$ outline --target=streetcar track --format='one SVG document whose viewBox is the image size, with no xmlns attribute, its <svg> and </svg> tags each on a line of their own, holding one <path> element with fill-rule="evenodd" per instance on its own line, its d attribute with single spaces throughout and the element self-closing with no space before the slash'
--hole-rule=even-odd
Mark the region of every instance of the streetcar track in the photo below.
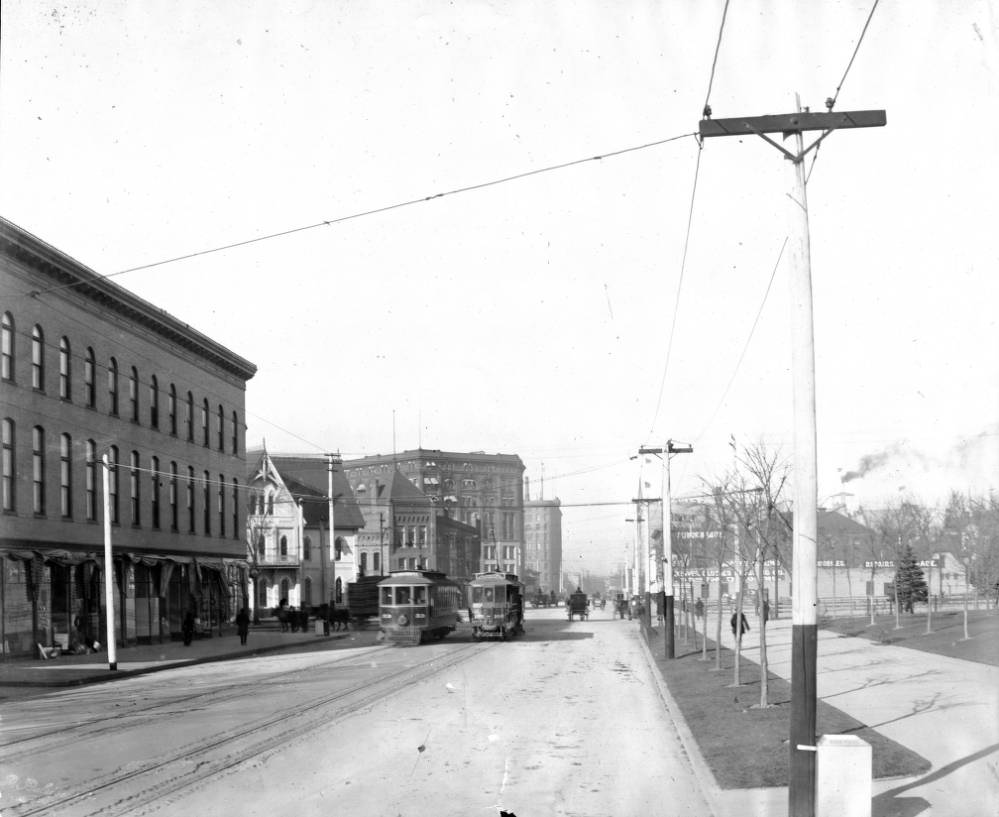
<svg viewBox="0 0 999 817">
<path fill-rule="evenodd" d="M 87 816 L 147 813 L 161 808 L 169 797 L 198 786 L 210 778 L 215 778 L 261 755 L 304 737 L 387 697 L 405 690 L 413 680 L 421 681 L 493 647 L 493 643 L 465 645 L 448 655 L 431 657 L 423 661 L 405 665 L 374 681 L 365 681 L 333 693 L 274 712 L 221 734 L 202 739 L 170 751 L 168 755 L 139 762 L 127 770 L 121 769 L 97 779 L 90 779 L 72 791 L 7 807 L 7 814 L 25 817 L 80 804 L 120 785 L 146 776 L 159 775 L 166 777 L 129 795 L 97 807 Z M 326 709 L 341 702 L 333 713 L 327 714 Z M 250 741 L 241 748 L 233 746 L 242 740 Z M 220 756 L 212 756 L 221 749 L 226 750 Z"/>
<path fill-rule="evenodd" d="M 98 737 L 110 731 L 120 729 L 123 720 L 131 727 L 158 722 L 167 715 L 191 712 L 196 707 L 184 705 L 199 700 L 206 700 L 206 705 L 223 703 L 243 696 L 248 686 L 257 689 L 264 686 L 285 684 L 291 676 L 339 667 L 356 668 L 359 661 L 367 662 L 373 654 L 378 655 L 392 648 L 387 646 L 368 647 L 364 654 L 291 670 L 279 669 L 258 683 L 250 681 L 230 684 L 163 700 L 123 712 L 118 712 L 69 724 L 63 724 L 44 731 L 34 731 L 29 734 L 4 741 L 0 747 L 0 763 L 14 756 L 21 758 L 42 752 L 56 750 L 85 738 Z M 168 707 L 169 711 L 160 711 Z"/>
</svg>

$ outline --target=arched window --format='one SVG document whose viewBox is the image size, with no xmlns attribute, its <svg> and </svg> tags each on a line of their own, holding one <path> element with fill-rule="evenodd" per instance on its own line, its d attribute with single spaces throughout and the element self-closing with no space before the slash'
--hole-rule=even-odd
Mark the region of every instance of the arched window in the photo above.
<svg viewBox="0 0 999 817">
<path fill-rule="evenodd" d="M 36 324 L 33 328 L 32 333 L 32 388 L 44 391 L 44 334 L 40 326 Z"/>
<path fill-rule="evenodd" d="M 158 457 L 152 456 L 150 461 L 151 497 L 151 524 L 154 529 L 160 529 L 160 488 L 161 484 L 160 477 L 160 463 Z"/>
<path fill-rule="evenodd" d="M 217 490 L 217 506 L 219 529 L 218 536 L 225 537 L 226 514 L 225 503 L 225 490 L 224 475 L 219 474 Z"/>
<path fill-rule="evenodd" d="M 267 597 L 268 593 L 268 583 L 266 579 L 262 577 L 258 577 L 256 580 L 257 598 L 257 608 L 266 608 L 268 605 L 268 601 Z"/>
<path fill-rule="evenodd" d="M 343 592 L 342 579 L 338 577 L 335 581 L 335 602 L 338 604 L 342 603 L 343 599 Z"/>
<path fill-rule="evenodd" d="M 234 477 L 232 484 L 232 521 L 233 539 L 240 539 L 239 526 L 239 485 L 238 480 Z"/>
<path fill-rule="evenodd" d="M 290 586 L 289 580 L 286 578 L 281 580 L 280 587 L 280 600 L 287 602 Z"/>
<path fill-rule="evenodd" d="M 59 356 L 59 394 L 60 398 L 67 401 L 71 401 L 72 397 L 71 388 L 71 350 L 68 338 L 62 337 L 60 341 Z"/>
<path fill-rule="evenodd" d="M 35 515 L 43 515 L 45 511 L 45 432 L 41 426 L 34 426 L 32 434 L 32 470 L 33 492 L 32 508 Z"/>
<path fill-rule="evenodd" d="M 362 574 L 366 573 L 367 567 L 367 558 L 368 554 L 366 551 L 362 551 L 360 555 L 360 571 Z"/>
<path fill-rule="evenodd" d="M 218 406 L 217 419 L 217 447 L 220 452 L 224 451 L 224 412 L 223 407 L 220 403 Z"/>
<path fill-rule="evenodd" d="M 60 509 L 62 518 L 72 518 L 72 465 L 71 461 L 72 441 L 70 434 L 63 433 L 60 438 Z"/>
<path fill-rule="evenodd" d="M 112 524 L 119 524 L 119 501 L 118 478 L 118 470 L 119 452 L 117 446 L 110 446 L 108 456 L 109 480 L 109 493 L 110 513 Z"/>
<path fill-rule="evenodd" d="M 177 393 L 175 385 L 171 382 L 168 395 L 168 415 L 169 433 L 175 437 L 177 433 Z"/>
<path fill-rule="evenodd" d="M 86 442 L 85 452 L 85 513 L 87 521 L 97 521 L 97 488 L 98 480 L 96 446 L 95 441 L 91 439 Z"/>
<path fill-rule="evenodd" d="M 0 376 L 3 380 L 14 381 L 15 324 L 11 313 L 5 311 L 0 322 Z"/>
<path fill-rule="evenodd" d="M 169 502 L 170 508 L 170 529 L 177 532 L 179 523 L 178 500 L 178 469 L 176 461 L 171 461 L 170 468 Z"/>
<path fill-rule="evenodd" d="M 141 521 L 140 516 L 141 505 L 140 504 L 140 493 L 139 470 L 140 465 L 138 452 L 133 450 L 130 456 L 130 466 L 129 479 L 130 495 L 131 523 L 133 527 L 139 526 Z"/>
<path fill-rule="evenodd" d="M 211 535 L 211 474 L 207 471 L 203 471 L 203 488 L 202 495 L 203 503 L 203 531 L 206 536 Z"/>
<path fill-rule="evenodd" d="M 149 404 L 150 426 L 157 429 L 159 428 L 159 397 L 158 380 L 156 376 L 152 375 L 150 380 L 149 399 Z"/>
<path fill-rule="evenodd" d="M 265 536 L 263 534 L 259 534 L 257 540 L 257 552 L 259 557 L 262 558 L 265 556 L 266 544 Z"/>
<path fill-rule="evenodd" d="M 283 557 L 288 556 L 287 540 L 287 536 L 281 535 L 279 543 L 279 555 Z"/>
<path fill-rule="evenodd" d="M 194 442 L 194 400 L 192 392 L 188 391 L 187 393 L 186 414 L 185 422 L 186 422 L 187 441 Z"/>
<path fill-rule="evenodd" d="M 302 604 L 311 605 L 313 601 L 312 594 L 312 579 L 306 576 L 304 584 Z"/>
<path fill-rule="evenodd" d="M 118 364 L 114 357 L 109 359 L 108 372 L 108 388 L 110 404 L 109 409 L 109 414 L 117 416 L 119 412 L 118 398 L 119 394 L 118 387 Z"/>
<path fill-rule="evenodd" d="M 187 471 L 186 498 L 186 502 L 188 521 L 188 533 L 195 533 L 195 519 L 196 515 L 195 508 L 195 472 L 193 467 L 188 466 Z"/>
<path fill-rule="evenodd" d="M 373 571 L 380 571 L 380 553 L 376 552 L 373 555 Z"/>
<path fill-rule="evenodd" d="M 233 455 L 239 455 L 239 434 L 238 415 L 236 411 L 233 411 L 231 418 L 231 446 Z"/>
<path fill-rule="evenodd" d="M 139 411 L 138 382 L 138 373 L 136 367 L 132 366 L 130 371 L 129 386 L 130 419 L 137 424 L 140 420 Z"/>
<path fill-rule="evenodd" d="M 345 543 L 342 537 L 336 537 L 334 549 L 335 553 L 335 560 L 341 560 L 344 547 Z"/>
<path fill-rule="evenodd" d="M 305 536 L 303 543 L 303 560 L 307 561 L 311 561 L 311 539 L 309 536 Z"/>
<path fill-rule="evenodd" d="M 96 357 L 93 349 L 88 347 L 85 357 L 84 364 L 84 397 L 86 406 L 93 409 L 96 405 Z"/>
<path fill-rule="evenodd" d="M 267 497 L 267 515 L 274 515 L 274 494 L 270 493 Z"/>
<path fill-rule="evenodd" d="M 0 474 L 2 474 L 2 505 L 0 509 L 4 512 L 14 512 L 16 508 L 16 483 L 15 476 L 16 472 L 15 449 L 15 425 L 13 420 L 5 418 L 2 423 L 2 432 L 0 432 L 0 441 L 2 441 L 2 463 L 0 463 Z"/>
<path fill-rule="evenodd" d="M 201 414 L 202 443 L 205 448 L 210 447 L 209 430 L 209 404 L 207 398 L 202 401 Z"/>
</svg>

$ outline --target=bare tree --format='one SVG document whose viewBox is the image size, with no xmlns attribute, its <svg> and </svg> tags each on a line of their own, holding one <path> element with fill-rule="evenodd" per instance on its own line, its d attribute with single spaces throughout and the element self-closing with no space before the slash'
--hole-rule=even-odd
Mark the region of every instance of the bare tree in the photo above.
<svg viewBox="0 0 999 817">
<path fill-rule="evenodd" d="M 761 688 L 759 707 L 768 707 L 768 668 L 766 630 L 769 605 L 764 605 L 764 566 L 768 558 L 784 563 L 782 552 L 787 541 L 787 525 L 779 510 L 779 502 L 789 476 L 789 464 L 779 451 L 771 451 L 761 442 L 745 448 L 737 458 L 739 473 L 736 478 L 739 489 L 729 495 L 730 506 L 744 537 L 740 537 L 741 576 L 737 616 L 741 616 L 743 585 L 750 570 L 755 570 L 757 581 L 757 611 L 759 624 Z M 739 682 L 739 642 L 737 638 L 736 645 L 737 653 L 735 683 Z"/>
</svg>

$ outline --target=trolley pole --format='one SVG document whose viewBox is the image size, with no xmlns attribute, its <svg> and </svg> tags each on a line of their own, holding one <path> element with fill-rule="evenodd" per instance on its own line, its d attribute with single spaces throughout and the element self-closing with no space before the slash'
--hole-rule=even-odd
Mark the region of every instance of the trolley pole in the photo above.
<svg viewBox="0 0 999 817">
<path fill-rule="evenodd" d="M 832 100 L 827 101 L 828 113 L 814 113 L 802 109 L 796 96 L 797 113 L 711 120 L 709 108 L 698 126 L 701 138 L 722 136 L 756 134 L 778 150 L 792 163 L 792 184 L 788 196 L 791 204 L 792 250 L 790 285 L 792 305 L 792 352 L 794 437 L 794 490 L 792 568 L 792 643 L 789 788 L 789 817 L 815 817 L 816 782 L 817 536 L 817 435 L 815 419 L 814 339 L 808 217 L 804 160 L 807 154 L 835 130 L 886 125 L 885 110 L 874 110 L 832 113 Z M 795 138 L 793 153 L 765 134 L 781 133 Z M 823 131 L 807 149 L 803 146 L 803 131 Z"/>
</svg>

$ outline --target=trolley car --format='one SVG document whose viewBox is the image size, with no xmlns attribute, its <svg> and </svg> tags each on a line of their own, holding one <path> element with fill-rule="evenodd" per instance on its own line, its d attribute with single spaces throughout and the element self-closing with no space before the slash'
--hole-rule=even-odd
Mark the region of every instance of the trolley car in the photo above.
<svg viewBox="0 0 999 817">
<path fill-rule="evenodd" d="M 428 570 L 394 571 L 378 583 L 379 628 L 387 642 L 402 645 L 416 645 L 432 638 L 442 638 L 455 629 L 458 619 L 458 612 L 463 602 L 460 585 L 441 572 Z"/>
<path fill-rule="evenodd" d="M 476 573 L 468 588 L 474 639 L 485 638 L 500 638 L 504 640 L 511 636 L 523 633 L 524 597 L 524 587 L 515 574 L 492 572 Z"/>
</svg>

